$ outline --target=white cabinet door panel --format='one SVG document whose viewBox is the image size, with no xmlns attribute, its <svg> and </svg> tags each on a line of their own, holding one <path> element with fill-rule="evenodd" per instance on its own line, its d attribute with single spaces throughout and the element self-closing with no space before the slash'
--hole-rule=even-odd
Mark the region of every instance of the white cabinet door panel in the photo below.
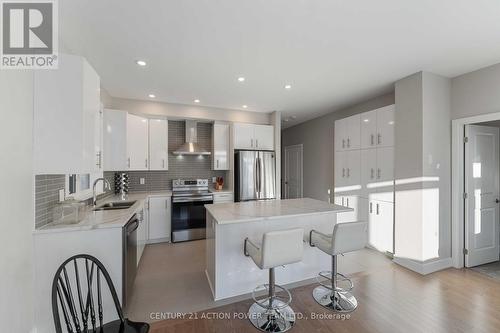
<svg viewBox="0 0 500 333">
<path fill-rule="evenodd" d="M 254 139 L 254 125 L 245 123 L 234 123 L 233 127 L 234 149 L 254 149 L 255 144 Z"/>
<path fill-rule="evenodd" d="M 212 169 L 215 170 L 229 170 L 229 124 L 221 123 L 214 123 L 213 128 L 213 151 L 212 158 L 213 162 Z"/>
<path fill-rule="evenodd" d="M 130 114 L 127 114 L 127 153 L 129 170 L 148 170 L 149 165 L 148 156 L 148 120 L 142 117 Z"/>
<path fill-rule="evenodd" d="M 361 154 L 360 150 L 353 150 L 347 152 L 347 170 L 346 174 L 347 178 L 347 186 L 352 187 L 352 190 L 360 190 L 361 186 L 360 169 L 361 158 Z"/>
<path fill-rule="evenodd" d="M 334 130 L 334 141 L 335 151 L 342 151 L 346 149 L 346 134 L 348 126 L 347 127 L 347 122 L 344 118 L 339 120 L 335 121 Z"/>
<path fill-rule="evenodd" d="M 170 240 L 171 228 L 171 219 L 170 215 L 171 209 L 171 202 L 170 197 L 149 197 L 149 242 L 167 241 Z"/>
<path fill-rule="evenodd" d="M 255 139 L 255 148 L 259 150 L 274 150 L 274 126 L 266 125 L 255 125 L 254 131 Z"/>
<path fill-rule="evenodd" d="M 168 124 L 167 120 L 163 119 L 149 119 L 149 170 L 168 170 Z"/>
<path fill-rule="evenodd" d="M 372 148 L 376 146 L 377 132 L 377 111 L 375 110 L 361 114 L 360 118 L 361 138 L 361 149 Z"/>
<path fill-rule="evenodd" d="M 347 123 L 347 128 L 346 139 L 347 149 L 350 150 L 355 149 L 359 149 L 360 147 L 360 138 L 361 134 L 360 129 L 360 115 L 356 115 L 349 117 L 346 119 Z"/>
<path fill-rule="evenodd" d="M 395 116 L 395 106 L 391 105 L 377 110 L 377 146 L 381 147 L 385 147 L 394 146 L 394 138 Z"/>
<path fill-rule="evenodd" d="M 128 170 L 127 157 L 127 112 L 118 110 L 105 109 L 104 112 L 103 123 L 103 167 L 105 171 L 123 171 Z"/>
<path fill-rule="evenodd" d="M 376 183 L 375 181 L 376 189 L 376 193 L 374 193 L 374 199 L 389 202 L 393 202 L 394 198 L 394 147 L 388 147 L 384 148 L 376 148 L 377 156 L 377 160 Z"/>
<path fill-rule="evenodd" d="M 362 197 L 370 199 L 371 195 L 377 190 L 373 187 L 376 180 L 377 160 L 377 153 L 376 149 L 361 149 L 361 161 L 360 165 L 361 171 L 361 189 L 360 194 Z"/>
<path fill-rule="evenodd" d="M 337 193 L 337 189 L 343 187 L 347 185 L 347 152 L 340 151 L 335 153 L 334 160 L 334 183 L 336 191 Z"/>
</svg>

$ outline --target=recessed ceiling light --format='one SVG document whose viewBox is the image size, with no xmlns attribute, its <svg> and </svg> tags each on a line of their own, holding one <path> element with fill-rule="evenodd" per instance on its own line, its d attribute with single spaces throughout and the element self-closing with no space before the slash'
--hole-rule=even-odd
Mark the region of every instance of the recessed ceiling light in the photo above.
<svg viewBox="0 0 500 333">
<path fill-rule="evenodd" d="M 151 98 L 156 98 L 156 95 L 152 94 L 149 94 L 148 97 Z"/>
<path fill-rule="evenodd" d="M 194 102 L 195 103 L 200 103 L 200 100 L 199 99 L 195 99 Z"/>
<path fill-rule="evenodd" d="M 147 63 L 143 60 L 138 60 L 137 59 L 136 64 L 143 67 L 147 65 Z"/>
<path fill-rule="evenodd" d="M 246 105 L 242 105 L 242 107 L 246 109 L 247 108 L 249 107 Z"/>
<path fill-rule="evenodd" d="M 238 80 L 240 82 L 244 82 L 245 81 L 245 77 L 238 77 L 237 81 Z"/>
<path fill-rule="evenodd" d="M 287 84 L 283 87 L 286 89 L 291 89 L 292 86 L 289 84 Z"/>
<path fill-rule="evenodd" d="M 297 117 L 295 116 L 291 116 L 291 117 L 294 121 Z"/>
</svg>

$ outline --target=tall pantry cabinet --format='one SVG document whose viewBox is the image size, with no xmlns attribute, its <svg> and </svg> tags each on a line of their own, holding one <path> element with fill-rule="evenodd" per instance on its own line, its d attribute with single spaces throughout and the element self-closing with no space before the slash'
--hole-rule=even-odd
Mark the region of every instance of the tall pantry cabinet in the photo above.
<svg viewBox="0 0 500 333">
<path fill-rule="evenodd" d="M 379 251 L 393 253 L 394 199 L 394 121 L 395 105 L 390 105 L 385 107 L 335 121 L 334 145 L 335 149 L 334 158 L 334 177 L 335 181 L 334 200 L 336 204 L 353 208 L 352 212 L 339 214 L 337 222 L 368 221 L 369 225 L 369 245 Z"/>
</svg>

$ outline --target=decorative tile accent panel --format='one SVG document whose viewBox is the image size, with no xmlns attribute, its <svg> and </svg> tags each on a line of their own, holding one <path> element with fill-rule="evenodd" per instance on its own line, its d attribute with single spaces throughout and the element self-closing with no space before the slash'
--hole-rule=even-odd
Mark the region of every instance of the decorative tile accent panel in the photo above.
<svg viewBox="0 0 500 333">
<path fill-rule="evenodd" d="M 53 221 L 52 210 L 59 201 L 59 190 L 65 188 L 65 175 L 35 175 L 35 227 L 38 228 Z"/>
<path fill-rule="evenodd" d="M 222 176 L 226 179 L 229 173 L 225 171 L 215 171 L 211 170 L 212 155 L 204 156 L 177 156 L 172 154 L 177 148 L 185 142 L 185 125 L 184 121 L 168 121 L 169 159 L 168 171 L 126 171 L 129 175 L 129 192 L 146 191 L 160 191 L 172 188 L 172 180 L 180 178 L 207 178 L 211 181 L 212 177 Z M 212 151 L 212 124 L 206 123 L 198 123 L 197 127 L 198 143 L 201 148 Z M 109 180 L 114 188 L 114 172 L 104 172 L 104 177 Z M 144 178 L 145 183 L 141 185 L 139 179 Z"/>
</svg>

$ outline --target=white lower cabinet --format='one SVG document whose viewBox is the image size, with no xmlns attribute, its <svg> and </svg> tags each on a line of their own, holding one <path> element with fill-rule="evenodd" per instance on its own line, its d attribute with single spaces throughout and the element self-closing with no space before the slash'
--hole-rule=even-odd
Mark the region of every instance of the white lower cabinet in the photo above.
<svg viewBox="0 0 500 333">
<path fill-rule="evenodd" d="M 394 203 L 375 200 L 370 200 L 368 207 L 369 237 L 369 245 L 381 252 L 393 252 L 393 242 L 394 232 L 393 228 L 394 208 Z"/>
<path fill-rule="evenodd" d="M 339 213 L 337 216 L 337 222 L 342 223 L 360 221 L 368 221 L 368 199 L 355 195 L 349 195 L 347 196 L 335 196 L 335 204 L 336 204 L 351 208 L 354 210 L 350 212 Z"/>
<path fill-rule="evenodd" d="M 223 203 L 230 203 L 234 202 L 234 200 L 233 193 L 213 193 L 213 202 L 214 204 Z"/>
<path fill-rule="evenodd" d="M 171 197 L 169 196 L 159 197 L 155 196 L 149 198 L 149 232 L 148 243 L 170 242 L 171 234 Z"/>
</svg>

